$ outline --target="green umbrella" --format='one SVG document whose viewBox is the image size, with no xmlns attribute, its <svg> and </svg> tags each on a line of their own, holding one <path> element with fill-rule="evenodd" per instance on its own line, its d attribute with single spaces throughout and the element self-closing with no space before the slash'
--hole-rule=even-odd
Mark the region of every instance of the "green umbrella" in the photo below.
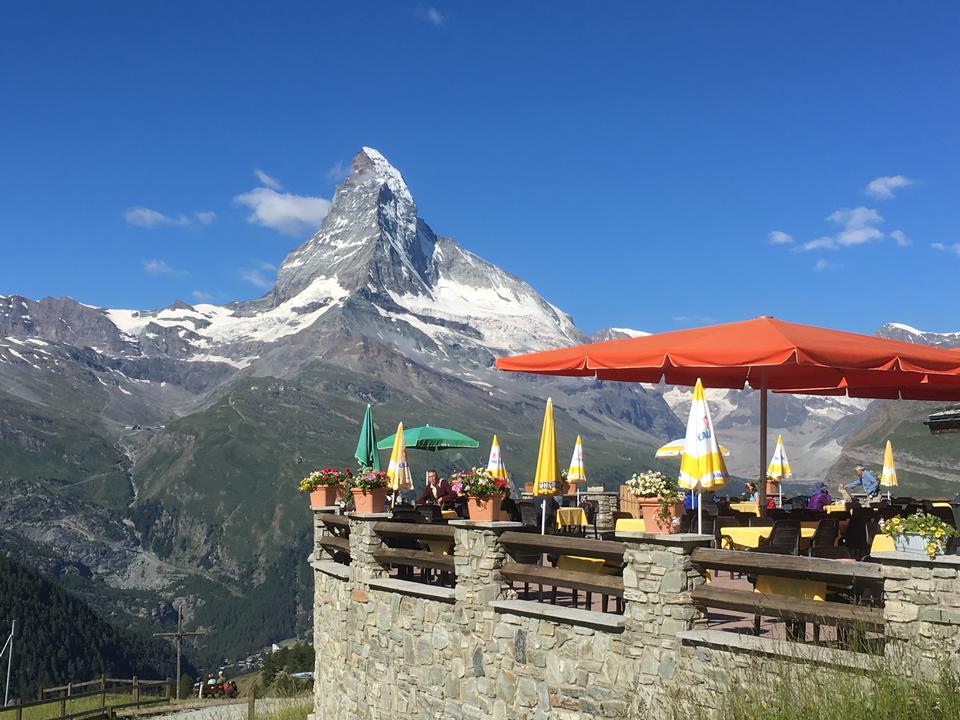
<svg viewBox="0 0 960 720">
<path fill-rule="evenodd" d="M 361 426 L 357 448 L 355 452 L 355 457 L 362 467 L 369 468 L 376 470 L 382 470 L 376 439 L 371 405 L 368 403 Z"/>
<path fill-rule="evenodd" d="M 405 447 L 435 451 L 450 448 L 476 448 L 480 445 L 478 441 L 452 429 L 427 426 L 404 429 L 404 441 Z M 376 444 L 379 449 L 389 449 L 393 446 L 395 435 L 392 435 Z"/>
</svg>

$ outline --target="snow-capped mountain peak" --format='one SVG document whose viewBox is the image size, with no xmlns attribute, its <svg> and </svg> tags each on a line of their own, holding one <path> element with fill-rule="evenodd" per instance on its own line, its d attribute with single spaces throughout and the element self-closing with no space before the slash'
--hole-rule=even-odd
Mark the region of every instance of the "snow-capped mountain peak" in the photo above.
<svg viewBox="0 0 960 720">
<path fill-rule="evenodd" d="M 941 347 L 960 347 L 960 332 L 933 332 L 921 330 L 906 324 L 893 322 L 885 324 L 877 332 L 878 336 L 890 339 Z"/>
</svg>

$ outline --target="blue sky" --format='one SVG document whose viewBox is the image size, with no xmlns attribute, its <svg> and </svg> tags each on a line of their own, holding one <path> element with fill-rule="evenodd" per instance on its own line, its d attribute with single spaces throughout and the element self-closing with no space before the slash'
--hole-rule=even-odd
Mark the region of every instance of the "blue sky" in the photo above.
<svg viewBox="0 0 960 720">
<path fill-rule="evenodd" d="M 960 269 L 958 74 L 960 9 L 953 3 L 465 3 L 315 3 L 61 2 L 5 3 L 0 20 L 0 291 L 34 297 L 67 294 L 85 303 L 115 307 L 159 308 L 177 298 L 220 302 L 258 296 L 287 252 L 306 238 L 354 152 L 362 145 L 375 146 L 402 170 L 430 226 L 531 283 L 586 330 L 623 325 L 653 331 L 768 314 L 798 321 L 869 332 L 889 320 L 933 330 L 960 330 L 954 289 Z M 301 196 L 259 224 L 248 219 L 273 182 L 278 192 Z"/>
</svg>

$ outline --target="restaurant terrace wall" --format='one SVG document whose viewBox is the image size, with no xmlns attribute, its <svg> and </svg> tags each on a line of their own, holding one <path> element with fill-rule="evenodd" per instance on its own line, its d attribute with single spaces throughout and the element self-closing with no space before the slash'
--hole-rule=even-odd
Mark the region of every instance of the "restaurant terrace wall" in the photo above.
<svg viewBox="0 0 960 720">
<path fill-rule="evenodd" d="M 516 529 L 516 523 L 453 523 L 455 589 L 393 579 L 374 556 L 384 545 L 374 528 L 383 515 L 358 515 L 337 519 L 336 539 L 323 519 L 333 516 L 318 512 L 316 518 L 314 639 L 317 659 L 315 679 L 315 720 L 473 718 L 572 719 L 579 718 L 683 717 L 685 704 L 714 709 L 737 682 L 775 681 L 800 666 L 828 666 L 860 673 L 877 662 L 876 656 L 709 630 L 702 610 L 695 606 L 690 594 L 706 581 L 706 572 L 691 559 L 695 549 L 710 545 L 710 538 L 693 535 L 655 536 L 632 534 L 624 542 L 623 615 L 577 610 L 518 599 L 499 573 L 506 556 L 501 534 Z M 960 557 L 926 562 L 892 553 L 883 559 L 883 574 L 888 586 L 886 618 L 888 654 L 922 660 L 906 664 L 911 672 L 935 675 L 936 663 L 944 651 L 960 651 Z M 324 559 L 332 547 L 349 548 L 350 566 Z"/>
</svg>

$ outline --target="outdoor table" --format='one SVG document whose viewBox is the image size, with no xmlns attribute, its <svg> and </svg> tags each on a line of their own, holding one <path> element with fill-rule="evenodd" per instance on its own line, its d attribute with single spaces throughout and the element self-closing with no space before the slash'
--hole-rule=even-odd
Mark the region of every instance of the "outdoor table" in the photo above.
<svg viewBox="0 0 960 720">
<path fill-rule="evenodd" d="M 722 535 L 729 536 L 723 539 L 723 549 L 735 550 L 745 548 L 759 548 L 761 538 L 768 539 L 772 531 L 772 526 L 762 526 L 742 527 L 728 526 L 721 529 Z M 801 538 L 807 540 L 813 539 L 815 527 L 801 527 Z"/>
<path fill-rule="evenodd" d="M 458 513 L 454 510 L 442 510 L 441 513 L 442 518 L 447 520 L 454 519 L 458 518 Z"/>
<path fill-rule="evenodd" d="M 810 600 L 824 601 L 827 593 L 827 587 L 825 582 L 763 575 L 758 575 L 756 581 L 754 592 L 771 595 L 778 595 Z"/>
<path fill-rule="evenodd" d="M 942 508 L 950 508 L 952 507 L 950 503 L 945 501 L 941 501 L 939 502 L 933 502 L 932 505 L 933 507 Z"/>
<path fill-rule="evenodd" d="M 755 502 L 739 502 L 735 503 L 730 503 L 729 506 L 734 511 L 752 513 L 759 517 L 760 515 L 759 504 Z"/>
<path fill-rule="evenodd" d="M 557 568 L 561 570 L 566 570 L 584 572 L 599 574 L 603 571 L 605 560 L 601 558 L 597 558 L 566 555 L 560 555 L 557 562 Z"/>
<path fill-rule="evenodd" d="M 446 555 L 452 554 L 454 545 L 448 540 L 422 540 L 428 547 L 430 551 L 435 554 Z"/>
<path fill-rule="evenodd" d="M 634 532 L 645 532 L 645 523 L 643 519 L 621 518 L 616 521 L 615 529 L 615 533 L 631 531 Z"/>
<path fill-rule="evenodd" d="M 577 507 L 570 507 L 566 508 L 559 508 L 556 512 L 556 523 L 557 527 L 571 526 L 572 525 L 584 527 L 588 526 L 587 516 L 583 508 Z"/>
<path fill-rule="evenodd" d="M 871 544 L 870 553 L 872 555 L 879 552 L 894 552 L 896 549 L 893 537 L 892 536 L 878 533 L 873 539 Z"/>
<path fill-rule="evenodd" d="M 828 513 L 846 513 L 847 509 L 845 503 L 836 503 L 830 504 L 824 506 L 823 510 Z"/>
</svg>

